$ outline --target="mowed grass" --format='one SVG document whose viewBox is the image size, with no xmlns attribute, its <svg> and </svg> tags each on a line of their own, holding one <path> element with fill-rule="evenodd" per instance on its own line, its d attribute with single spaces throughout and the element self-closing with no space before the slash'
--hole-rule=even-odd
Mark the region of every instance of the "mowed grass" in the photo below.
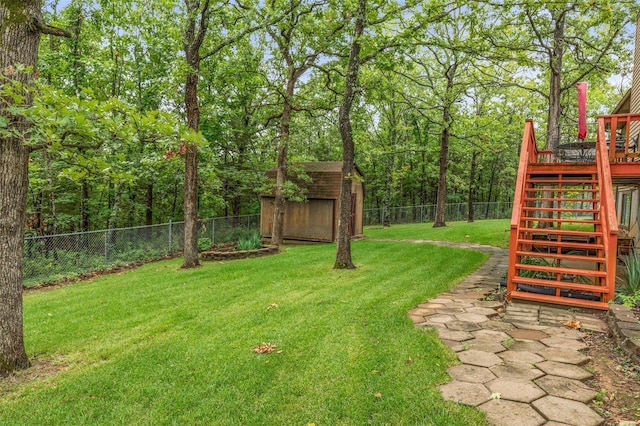
<svg viewBox="0 0 640 426">
<path fill-rule="evenodd" d="M 481 220 L 470 223 L 462 221 L 447 222 L 447 227 L 433 228 L 433 223 L 401 224 L 395 224 L 388 227 L 376 226 L 366 226 L 364 232 L 368 238 L 380 239 L 409 240 L 426 240 L 460 242 L 468 242 L 489 245 L 497 247 L 508 248 L 509 244 L 510 219 L 494 219 L 492 220 Z M 563 223 L 562 230 L 593 231 L 593 225 L 587 224 Z M 531 226 L 537 226 L 537 222 Z"/>
<path fill-rule="evenodd" d="M 427 240 L 461 242 L 468 242 L 493 246 L 497 247 L 508 248 L 509 242 L 510 220 L 506 219 L 476 221 L 471 223 L 465 222 L 447 222 L 447 227 L 433 228 L 433 223 L 405 224 L 395 224 L 388 227 L 372 226 L 365 227 L 364 233 L 366 237 L 377 239 Z"/>
<path fill-rule="evenodd" d="M 305 425 L 484 425 L 484 415 L 471 408 L 443 401 L 437 386 L 447 380 L 446 367 L 454 363 L 455 355 L 439 341 L 435 332 L 415 329 L 405 314 L 410 308 L 450 287 L 487 260 L 483 253 L 424 244 L 360 241 L 352 245 L 357 270 L 332 270 L 336 245 L 288 246 L 280 255 L 246 260 L 206 263 L 196 270 L 179 270 L 180 259 L 148 264 L 134 270 L 48 291 L 27 293 L 24 300 L 26 346 L 36 365 L 58 365 L 57 372 L 17 386 L 0 383 L 0 425 L 108 424 Z M 277 345 L 277 350 L 267 355 L 256 355 L 251 349 L 263 341 Z"/>
</svg>

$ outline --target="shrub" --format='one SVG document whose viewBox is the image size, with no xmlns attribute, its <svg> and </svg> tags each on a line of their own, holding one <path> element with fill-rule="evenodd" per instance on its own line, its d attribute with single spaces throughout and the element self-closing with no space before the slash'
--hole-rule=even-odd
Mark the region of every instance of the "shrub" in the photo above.
<svg viewBox="0 0 640 426">
<path fill-rule="evenodd" d="M 622 258 L 624 266 L 624 278 L 618 278 L 618 282 L 621 284 L 620 289 L 622 298 L 625 304 L 629 306 L 635 306 L 640 299 L 640 253 L 634 249 L 627 255 Z"/>
<path fill-rule="evenodd" d="M 205 238 L 198 238 L 197 244 L 198 246 L 199 251 L 204 251 L 209 250 L 212 246 L 212 240 L 209 238 L 203 237 Z"/>
<path fill-rule="evenodd" d="M 237 246 L 237 250 L 247 250 L 258 249 L 262 247 L 262 243 L 260 234 L 255 231 L 248 237 L 239 239 Z"/>
</svg>

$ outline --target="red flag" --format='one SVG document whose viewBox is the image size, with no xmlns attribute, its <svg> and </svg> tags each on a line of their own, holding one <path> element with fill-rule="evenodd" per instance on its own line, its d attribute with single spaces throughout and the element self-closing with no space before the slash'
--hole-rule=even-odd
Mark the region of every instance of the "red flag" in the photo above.
<svg viewBox="0 0 640 426">
<path fill-rule="evenodd" d="M 578 102 L 578 139 L 584 140 L 587 134 L 586 112 L 587 94 L 587 82 L 577 82 Z"/>
</svg>

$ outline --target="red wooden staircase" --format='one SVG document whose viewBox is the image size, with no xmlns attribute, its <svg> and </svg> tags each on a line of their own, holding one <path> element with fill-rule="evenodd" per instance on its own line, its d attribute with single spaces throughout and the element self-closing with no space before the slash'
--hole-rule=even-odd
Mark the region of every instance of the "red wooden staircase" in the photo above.
<svg viewBox="0 0 640 426">
<path fill-rule="evenodd" d="M 608 309 L 608 302 L 613 299 L 615 284 L 617 229 L 614 207 L 609 159 L 606 143 L 595 143 L 595 162 L 573 163 L 556 163 L 551 152 L 537 150 L 532 122 L 528 121 L 525 126 L 511 224 L 510 255 L 507 285 L 507 296 L 509 300 L 517 299 L 599 309 Z M 599 131 L 598 138 L 604 138 L 604 133 Z"/>
</svg>

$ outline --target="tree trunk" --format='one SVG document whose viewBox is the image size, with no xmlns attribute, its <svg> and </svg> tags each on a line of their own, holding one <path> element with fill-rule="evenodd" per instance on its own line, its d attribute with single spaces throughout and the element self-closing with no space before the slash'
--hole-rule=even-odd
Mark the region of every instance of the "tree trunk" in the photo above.
<svg viewBox="0 0 640 426">
<path fill-rule="evenodd" d="M 278 156 L 276 170 L 276 183 L 274 205 L 274 215 L 271 244 L 279 246 L 283 244 L 284 238 L 284 217 L 286 200 L 282 191 L 284 185 L 286 180 L 287 167 L 288 147 L 290 132 L 290 126 L 292 115 L 292 103 L 294 94 L 296 79 L 296 71 L 290 68 L 287 84 L 286 96 L 284 101 L 282 117 L 281 116 L 280 143 L 278 150 Z"/>
<path fill-rule="evenodd" d="M 358 0 L 358 11 L 356 16 L 355 29 L 351 47 L 342 104 L 339 109 L 339 128 L 343 144 L 342 175 L 340 197 L 340 209 L 338 223 L 337 248 L 336 260 L 334 265 L 334 269 L 355 269 L 351 254 L 351 240 L 350 225 L 352 221 L 352 186 L 355 175 L 354 164 L 354 145 L 350 115 L 357 85 L 360 62 L 360 38 L 363 32 L 366 9 L 366 0 Z"/>
<path fill-rule="evenodd" d="M 448 165 L 448 155 L 451 120 L 450 109 L 451 105 L 447 102 L 452 98 L 451 93 L 454 87 L 454 78 L 457 68 L 457 63 L 453 63 L 447 70 L 445 74 L 447 82 L 445 97 L 445 103 L 443 109 L 443 127 L 441 135 L 441 146 L 439 162 L 439 179 L 437 193 L 437 198 L 435 218 L 433 227 L 446 227 L 445 215 L 447 192 L 447 184 L 446 180 Z"/>
<path fill-rule="evenodd" d="M 185 163 L 184 217 L 184 253 L 183 268 L 190 268 L 199 266 L 197 238 L 197 147 L 189 143 L 186 148 Z M 199 131 L 199 110 L 197 94 L 198 78 L 198 74 L 190 74 L 187 78 L 185 90 L 185 103 L 187 111 L 188 126 L 195 131 Z"/>
<path fill-rule="evenodd" d="M 448 158 L 449 141 L 450 131 L 449 129 L 450 119 L 449 107 L 445 105 L 443 115 L 443 127 L 441 135 L 441 147 L 439 161 L 439 179 L 437 193 L 437 198 L 435 218 L 433 227 L 446 227 L 445 215 L 447 191 L 446 176 L 447 178 Z"/>
<path fill-rule="evenodd" d="M 561 83 L 563 58 L 565 47 L 564 35 L 565 23 L 565 13 L 561 13 L 556 22 L 553 34 L 553 41 L 552 52 L 549 59 L 550 74 L 549 107 L 547 127 L 546 149 L 551 150 L 555 152 L 560 142 L 560 135 L 561 97 L 562 88 Z"/>
<path fill-rule="evenodd" d="M 199 111 L 198 89 L 200 65 L 201 60 L 200 49 L 207 33 L 209 16 L 210 15 L 208 0 L 201 5 L 199 0 L 185 0 L 188 16 L 185 31 L 184 46 L 186 61 L 189 68 L 185 84 L 185 104 L 188 127 L 195 132 L 199 132 L 200 109 Z M 190 268 L 199 266 L 197 236 L 198 192 L 197 149 L 195 145 L 185 142 L 185 179 L 184 202 L 184 255 L 182 268 Z"/>
<path fill-rule="evenodd" d="M 86 177 L 83 177 L 81 181 L 81 200 L 80 205 L 81 227 L 81 231 L 85 232 L 89 231 L 89 211 L 88 207 L 89 195 L 89 185 Z"/>
<path fill-rule="evenodd" d="M 149 226 L 153 225 L 153 183 L 149 182 L 148 184 L 147 182 L 145 202 L 146 207 L 145 222 L 145 226 Z"/>
<path fill-rule="evenodd" d="M 23 144 L 20 137 L 1 137 L 0 142 L 0 375 L 14 370 L 27 368 L 29 364 L 24 345 L 23 332 L 22 289 L 22 270 L 24 229 L 27 199 L 29 148 Z M 29 0 L 20 2 L 0 2 L 0 72 L 3 79 L 17 80 L 28 88 L 31 84 L 36 65 L 40 34 L 33 22 L 42 22 L 41 11 L 41 2 L 37 0 Z M 9 126 L 22 134 L 28 133 L 30 124 L 22 117 L 13 116 L 8 110 L 10 99 L 4 99 L 0 104 L 0 115 L 9 120 Z M 23 72 L 15 70 L 19 64 L 32 68 L 30 72 Z M 32 102 L 32 94 L 27 93 L 23 104 L 28 105 Z"/>
<path fill-rule="evenodd" d="M 468 207 L 468 217 L 467 221 L 470 223 L 474 221 L 474 204 L 475 198 L 476 180 L 477 156 L 477 151 L 474 149 L 472 153 L 472 158 L 471 165 L 469 186 Z"/>
</svg>

